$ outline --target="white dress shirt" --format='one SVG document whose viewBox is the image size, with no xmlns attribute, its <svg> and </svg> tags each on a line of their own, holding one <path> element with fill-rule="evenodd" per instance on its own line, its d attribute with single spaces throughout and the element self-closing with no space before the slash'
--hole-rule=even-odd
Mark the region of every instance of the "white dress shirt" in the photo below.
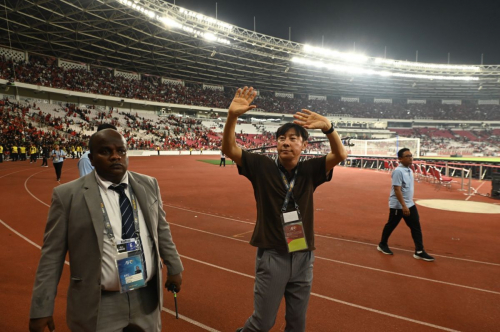
<svg viewBox="0 0 500 332">
<path fill-rule="evenodd" d="M 111 226 L 116 241 L 122 241 L 122 224 L 121 213 L 119 203 L 119 194 L 115 191 L 107 188 L 112 185 L 117 185 L 98 176 L 97 171 L 95 174 L 99 189 Z M 105 229 L 104 234 L 103 252 L 101 274 L 101 289 L 109 291 L 120 291 L 118 272 L 115 261 L 115 257 L 117 253 L 117 248 L 109 238 Z M 139 223 L 141 243 L 143 244 L 144 255 L 146 263 L 147 275 L 147 281 L 151 280 L 152 277 L 155 276 L 156 270 L 153 247 L 153 241 L 150 235 L 139 203 L 136 196 L 138 212 Z M 127 172 L 121 182 L 127 184 L 127 189 L 125 192 L 130 201 L 128 174 Z"/>
</svg>

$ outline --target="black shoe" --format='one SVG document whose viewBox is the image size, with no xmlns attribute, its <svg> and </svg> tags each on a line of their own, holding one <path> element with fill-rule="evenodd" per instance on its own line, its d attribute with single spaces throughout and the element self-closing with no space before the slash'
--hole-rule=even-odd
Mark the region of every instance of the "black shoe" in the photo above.
<svg viewBox="0 0 500 332">
<path fill-rule="evenodd" d="M 243 327 L 241 327 L 237 329 L 236 332 L 242 332 L 243 331 Z"/>
<path fill-rule="evenodd" d="M 420 259 L 426 261 L 431 262 L 435 260 L 434 257 L 433 257 L 429 255 L 424 251 L 419 252 L 421 253 L 415 252 L 416 253 L 412 256 L 416 259 Z"/>
<path fill-rule="evenodd" d="M 60 181 L 60 178 L 58 178 L 57 181 Z"/>
<path fill-rule="evenodd" d="M 387 255 L 393 255 L 393 252 L 389 249 L 388 245 L 379 244 L 377 247 L 377 250 Z"/>
</svg>

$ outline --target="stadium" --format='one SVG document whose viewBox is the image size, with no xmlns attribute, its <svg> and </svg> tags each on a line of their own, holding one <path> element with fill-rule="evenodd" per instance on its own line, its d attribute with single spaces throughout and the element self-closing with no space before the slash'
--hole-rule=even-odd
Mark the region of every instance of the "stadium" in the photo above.
<svg viewBox="0 0 500 332">
<path fill-rule="evenodd" d="M 114 124 L 127 141 L 130 170 L 156 177 L 162 191 L 161 200 L 185 269 L 183 292 L 178 294 L 179 316 L 176 320 L 172 294 L 165 292 L 162 313 L 163 331 L 235 331 L 252 314 L 255 249 L 249 245 L 255 223 L 255 203 L 250 186 L 231 161 L 219 168 L 223 132 L 230 104 L 238 88 L 251 85 L 258 92 L 254 102 L 257 107 L 241 116 L 236 127 L 236 141 L 243 149 L 276 158 L 276 130 L 302 108 L 312 110 L 330 119 L 350 156 L 335 169 L 332 181 L 315 192 L 315 234 L 317 244 L 314 281 L 307 317 L 307 331 L 398 331 L 403 330 L 496 331 L 500 289 L 494 277 L 499 271 L 498 245 L 500 200 L 500 65 L 431 63 L 417 61 L 404 61 L 297 42 L 286 39 L 260 33 L 165 1 L 147 0 L 66 1 L 62 0 L 26 1 L 4 0 L 5 15 L 0 20 L 0 100 L 2 206 L 0 210 L 0 233 L 8 244 L 0 256 L 5 268 L 0 299 L 5 308 L 0 331 L 25 331 L 28 325 L 31 295 L 53 188 L 78 178 L 78 160 L 99 124 Z M 414 155 L 415 199 L 419 209 L 427 249 L 437 260 L 429 265 L 411 258 L 411 238 L 403 225 L 393 234 L 395 257 L 385 257 L 375 250 L 386 216 L 391 175 L 397 166 L 397 150 L 408 146 Z M 66 331 L 66 297 L 71 275 L 67 256 L 53 314 L 58 331 Z M 55 182 L 52 169 L 40 168 L 42 153 L 54 144 L 60 144 L 68 154 L 60 181 Z M 306 160 L 326 155 L 330 147 L 320 131 L 311 130 L 309 144 L 301 159 Z M 283 300 L 272 331 L 285 331 L 285 304 Z"/>
</svg>

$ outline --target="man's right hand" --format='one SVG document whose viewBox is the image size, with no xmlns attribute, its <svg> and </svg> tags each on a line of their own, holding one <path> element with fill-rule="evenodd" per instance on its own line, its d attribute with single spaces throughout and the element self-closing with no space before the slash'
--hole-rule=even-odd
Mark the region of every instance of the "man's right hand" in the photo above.
<svg viewBox="0 0 500 332">
<path fill-rule="evenodd" d="M 404 216 L 408 216 L 410 215 L 410 211 L 408 207 L 407 206 L 403 206 L 402 211 L 403 209 L 403 214 Z"/>
<path fill-rule="evenodd" d="M 250 105 L 256 96 L 257 92 L 253 90 L 253 86 L 249 88 L 245 86 L 242 90 L 240 87 L 237 91 L 233 100 L 229 107 L 228 114 L 232 115 L 237 117 L 247 112 L 248 111 L 257 107 L 256 105 Z"/>
<path fill-rule="evenodd" d="M 29 326 L 29 331 L 32 332 L 41 332 L 45 331 L 45 327 L 47 326 L 51 332 L 55 330 L 55 324 L 54 326 L 53 316 L 48 316 L 50 317 L 46 317 L 30 319 Z"/>
</svg>

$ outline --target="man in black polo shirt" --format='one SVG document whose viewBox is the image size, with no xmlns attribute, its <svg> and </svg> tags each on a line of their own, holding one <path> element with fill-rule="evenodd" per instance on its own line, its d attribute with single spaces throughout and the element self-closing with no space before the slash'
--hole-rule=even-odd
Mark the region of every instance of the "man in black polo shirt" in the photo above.
<svg viewBox="0 0 500 332">
<path fill-rule="evenodd" d="M 250 244 L 257 247 L 256 274 L 254 293 L 254 311 L 243 327 L 236 331 L 269 331 L 274 324 L 281 300 L 285 295 L 286 305 L 286 331 L 305 331 L 306 312 L 312 284 L 314 255 L 314 222 L 313 191 L 321 184 L 331 180 L 333 167 L 348 157 L 343 146 L 330 121 L 318 114 L 304 109 L 294 115 L 295 123 L 287 123 L 277 130 L 277 145 L 278 157 L 275 161 L 265 156 L 244 151 L 236 144 L 235 129 L 238 117 L 257 106 L 251 104 L 257 94 L 252 88 L 238 89 L 229 109 L 223 137 L 222 152 L 237 163 L 239 173 L 249 179 L 252 183 L 257 204 L 257 220 Z M 321 129 L 330 141 L 331 152 L 322 157 L 299 162 L 301 153 L 307 146 L 308 133 L 306 129 Z"/>
</svg>

